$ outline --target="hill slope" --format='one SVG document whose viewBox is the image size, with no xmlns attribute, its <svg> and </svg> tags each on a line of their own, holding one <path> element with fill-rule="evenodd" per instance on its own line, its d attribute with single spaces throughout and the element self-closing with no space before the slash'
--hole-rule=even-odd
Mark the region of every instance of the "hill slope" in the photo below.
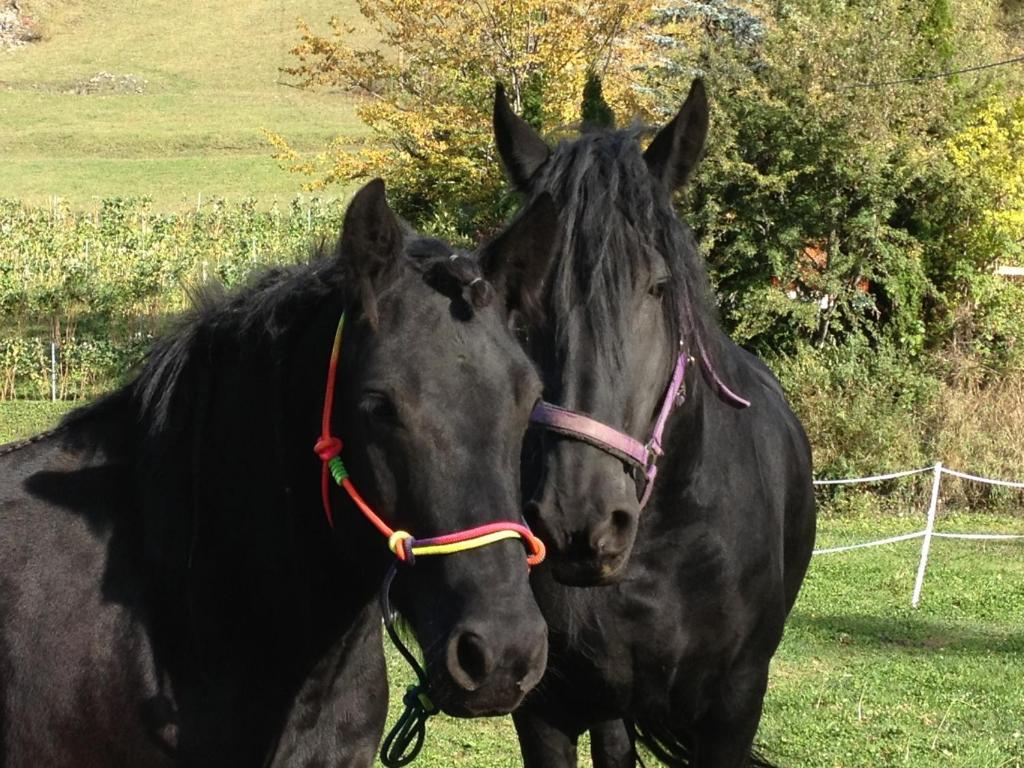
<svg viewBox="0 0 1024 768">
<path fill-rule="evenodd" d="M 261 129 L 278 130 L 301 148 L 315 148 L 339 133 L 358 135 L 361 130 L 351 99 L 342 94 L 310 94 L 284 84 L 279 68 L 290 64 L 289 50 L 297 40 L 295 21 L 300 16 L 321 27 L 331 14 L 356 18 L 355 0 L 223 0 L 217 3 L 189 0 L 172 3 L 149 0 L 126 3 L 115 0 L 40 0 L 28 5 L 37 17 L 43 40 L 0 54 L 0 195 L 42 204 L 56 194 L 77 207 L 92 206 L 105 196 L 149 194 L 160 208 L 195 204 L 198 195 L 289 199 L 300 190 L 301 179 L 275 167 Z"/>
</svg>

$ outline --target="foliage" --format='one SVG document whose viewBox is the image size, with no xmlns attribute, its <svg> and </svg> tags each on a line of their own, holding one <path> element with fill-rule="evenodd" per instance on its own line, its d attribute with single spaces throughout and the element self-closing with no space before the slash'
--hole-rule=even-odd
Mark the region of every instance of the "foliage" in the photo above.
<svg viewBox="0 0 1024 768">
<path fill-rule="evenodd" d="M 599 31 L 591 48 L 564 40 L 545 49 L 549 29 L 585 29 L 574 5 L 542 11 L 532 5 L 450 5 L 448 0 L 410 3 L 364 1 L 360 8 L 384 39 L 385 49 L 357 50 L 346 42 L 346 27 L 335 20 L 331 39 L 305 30 L 292 73 L 308 86 L 337 85 L 366 94 L 362 112 L 375 138 L 355 154 L 337 145 L 317 162 L 303 159 L 278 136 L 282 156 L 324 183 L 377 173 L 387 174 L 397 205 L 415 224 L 453 238 L 486 232 L 511 209 L 491 146 L 489 122 L 490 85 L 495 78 L 511 82 L 514 104 L 531 122 L 549 128 L 574 120 L 587 65 L 603 55 L 603 85 L 620 119 L 672 115 L 694 74 L 706 77 L 713 98 L 709 154 L 688 199 L 721 300 L 722 317 L 737 340 L 762 352 L 794 351 L 799 343 L 840 344 L 853 338 L 890 343 L 910 360 L 930 348 L 965 339 L 996 368 L 1013 360 L 1022 328 L 1020 290 L 990 276 L 993 262 L 1021 257 L 1020 106 L 1003 98 L 1022 85 L 1014 70 L 995 69 L 983 76 L 915 79 L 918 75 L 999 58 L 1011 51 L 1002 5 L 994 0 L 933 0 L 909 7 L 900 0 L 866 4 L 819 0 L 761 3 L 738 0 L 677 0 L 652 9 L 621 4 L 587 20 Z M 597 95 L 602 83 L 592 78 L 584 87 L 582 119 L 605 123 L 615 118 Z"/>
<path fill-rule="evenodd" d="M 1000 4 L 987 0 L 941 0 L 909 6 L 897 0 L 876 3 L 792 2 L 760 6 L 764 36 L 736 38 L 719 13 L 702 10 L 704 3 L 680 2 L 690 13 L 674 17 L 666 32 L 676 43 L 667 50 L 674 65 L 653 71 L 652 80 L 663 93 L 681 93 L 694 72 L 706 76 L 713 102 L 709 154 L 689 199 L 696 209 L 694 218 L 721 295 L 723 316 L 739 340 L 762 351 L 791 350 L 803 339 L 824 345 L 855 337 L 888 341 L 909 358 L 949 339 L 940 326 L 930 324 L 936 307 L 959 303 L 954 288 L 935 273 L 934 249 L 959 223 L 947 216 L 928 232 L 918 222 L 920 203 L 939 197 L 969 174 L 965 168 L 949 168 L 946 142 L 1016 75 L 999 71 L 967 86 L 954 77 L 899 83 L 920 74 L 1001 55 L 1009 44 L 995 29 Z M 999 208 L 994 186 L 973 196 L 974 211 Z M 1002 131 L 999 140 L 1015 146 L 1013 131 Z M 666 97 L 665 109 L 679 102 Z M 935 168 L 948 168 L 945 178 Z"/>
<path fill-rule="evenodd" d="M 997 379 L 978 369 L 979 357 L 971 355 L 947 355 L 941 361 L 945 379 L 930 407 L 922 413 L 933 454 L 950 466 L 994 478 L 1024 480 L 1024 442 L 1019 438 L 1024 420 L 1024 364 L 1005 371 Z M 963 506 L 972 509 L 1024 510 L 1024 492 L 968 482 L 948 484 L 944 483 L 944 494 Z"/>
<path fill-rule="evenodd" d="M 928 255 L 935 281 L 942 287 L 946 301 L 932 313 L 934 322 L 951 338 L 954 345 L 975 355 L 995 371 L 1007 367 L 1022 356 L 1024 349 L 1024 287 L 992 275 L 995 266 L 1024 264 L 1024 98 L 993 97 L 971 116 L 964 126 L 945 142 L 945 165 L 935 168 L 938 192 L 916 216 L 921 228 L 930 238 Z"/>
<path fill-rule="evenodd" d="M 46 401 L 20 401 L 16 402 L 0 401 L 0 445 L 23 439 L 53 427 L 69 408 L 69 403 L 61 401 L 54 402 Z"/>
<path fill-rule="evenodd" d="M 608 124 L 614 117 L 597 94 L 603 85 L 620 121 L 673 114 L 694 75 L 706 77 L 713 100 L 709 154 L 687 199 L 719 293 L 723 319 L 737 340 L 762 352 L 794 351 L 800 343 L 842 344 L 849 338 L 890 343 L 911 361 L 928 349 L 966 338 L 995 367 L 1011 362 L 1021 333 L 1020 290 L 991 277 L 993 260 L 1020 258 L 1020 107 L 1003 98 L 1023 83 L 1013 69 L 996 69 L 979 76 L 916 79 L 919 75 L 1004 57 L 1014 47 L 998 0 L 934 0 L 910 6 L 899 0 L 866 4 L 819 0 L 773 3 L 738 0 L 677 0 L 654 8 L 619 5 L 590 20 L 601 31 L 590 50 L 562 40 L 554 64 L 545 43 L 548 28 L 583 30 L 583 21 L 565 22 L 580 6 L 557 6 L 545 13 L 531 5 L 449 4 L 448 0 L 410 3 L 365 0 L 360 8 L 384 38 L 386 50 L 357 50 L 346 42 L 344 25 L 334 21 L 331 39 L 305 30 L 292 73 L 308 86 L 338 85 L 367 94 L 362 111 L 376 138 L 355 154 L 334 147 L 317 162 L 302 159 L 278 136 L 282 156 L 325 183 L 378 172 L 387 174 L 398 206 L 418 225 L 454 238 L 487 231 L 510 209 L 489 137 L 490 82 L 511 81 L 514 105 L 530 120 L 547 128 L 574 120 L 587 63 L 606 55 L 600 74 L 583 85 L 582 119 Z M 566 68 L 564 50 L 583 52 Z M 614 38 L 606 31 L 622 16 Z"/>
<path fill-rule="evenodd" d="M 594 71 L 588 71 L 584 85 L 580 112 L 582 126 L 609 128 L 615 128 L 615 119 L 613 111 L 604 98 L 601 80 Z"/>
<path fill-rule="evenodd" d="M 97 213 L 76 213 L 63 206 L 52 209 L 29 208 L 14 201 L 0 200 L 0 399 L 15 397 L 45 398 L 50 396 L 50 341 L 58 343 L 58 396 L 72 398 L 86 397 L 108 388 L 129 372 L 167 317 L 190 306 L 189 289 L 212 279 L 228 287 L 241 283 L 253 269 L 272 264 L 306 259 L 316 241 L 338 236 L 343 212 L 340 205 L 295 200 L 288 209 L 259 210 L 251 199 L 233 207 L 216 200 L 199 211 L 177 214 L 154 213 L 146 200 L 114 199 L 105 201 Z"/>
<path fill-rule="evenodd" d="M 635 68 L 645 63 L 653 42 L 640 33 L 649 4 L 635 0 L 578 3 L 538 1 L 461 3 L 456 0 L 360 0 L 360 10 L 379 39 L 369 48 L 355 47 L 350 26 L 332 18 L 327 37 L 303 23 L 301 41 L 294 51 L 299 63 L 288 70 L 305 87 L 335 87 L 364 97 L 358 113 L 373 133 L 364 145 L 353 152 L 341 137 L 317 158 L 307 158 L 292 149 L 284 136 L 273 136 L 281 160 L 316 179 L 314 187 L 379 175 L 387 176 L 392 203 L 416 226 L 449 237 L 472 237 L 495 226 L 511 209 L 511 202 L 503 197 L 503 176 L 493 149 L 490 118 L 494 82 L 504 82 L 514 107 L 540 128 L 549 132 L 579 119 L 580 94 L 588 70 L 604 74 L 608 101 L 628 114 L 645 111 L 645 97 L 631 87 Z"/>
<path fill-rule="evenodd" d="M 801 344 L 795 353 L 771 357 L 768 362 L 778 373 L 813 446 L 816 476 L 829 478 L 858 477 L 928 466 L 939 460 L 952 467 L 992 478 L 1024 479 L 1024 446 L 1019 439 L 1020 426 L 1024 423 L 1024 367 L 1008 369 L 998 378 L 991 377 L 979 357 L 968 353 L 929 353 L 911 364 L 893 343 L 870 344 L 856 337 L 841 345 Z M 847 512 L 868 508 L 896 514 L 927 502 L 927 484 L 901 481 L 877 485 L 833 488 L 827 495 L 830 510 Z M 946 500 L 967 508 L 1020 514 L 1024 509 L 1024 494 L 988 486 L 950 481 L 943 485 Z"/>
<path fill-rule="evenodd" d="M 795 406 L 814 449 L 815 473 L 822 477 L 852 477 L 923 466 L 931 463 L 937 458 L 923 437 L 926 433 L 923 414 L 930 409 L 939 389 L 939 378 L 907 365 L 891 344 L 873 347 L 861 339 L 842 345 L 813 346 L 805 343 L 793 354 L 771 360 Z"/>
</svg>

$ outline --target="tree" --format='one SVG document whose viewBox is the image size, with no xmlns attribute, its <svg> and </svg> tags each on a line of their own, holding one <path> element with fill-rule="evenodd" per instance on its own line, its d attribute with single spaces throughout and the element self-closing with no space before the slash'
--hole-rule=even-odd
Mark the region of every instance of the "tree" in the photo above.
<svg viewBox="0 0 1024 768">
<path fill-rule="evenodd" d="M 626 114 L 644 114 L 650 99 L 632 87 L 638 76 L 633 69 L 645 63 L 653 44 L 642 33 L 649 3 L 631 0 L 577 2 L 536 0 L 507 3 L 496 0 L 360 0 L 360 10 L 378 37 L 368 48 L 355 47 L 352 28 L 332 18 L 328 35 L 317 34 L 307 23 L 300 24 L 301 41 L 293 51 L 299 63 L 287 70 L 303 87 L 339 87 L 360 97 L 359 115 L 372 132 L 364 145 L 354 150 L 346 139 L 338 139 L 319 156 L 307 159 L 291 149 L 285 137 L 273 136 L 281 160 L 314 179 L 314 188 L 379 175 L 386 175 L 393 204 L 412 224 L 449 237 L 472 237 L 498 223 L 510 209 L 512 202 L 503 197 L 504 181 L 493 147 L 490 118 L 495 81 L 504 82 L 514 107 L 538 128 L 551 133 L 579 120 L 580 95 L 588 70 L 605 75 L 608 101 Z"/>
<path fill-rule="evenodd" d="M 581 122 L 584 127 L 590 126 L 594 127 L 613 128 L 615 124 L 614 112 L 604 99 L 601 80 L 595 72 L 589 70 L 583 89 L 583 96 L 580 110 Z"/>
<path fill-rule="evenodd" d="M 951 299 L 934 269 L 936 244 L 951 233 L 953 222 L 932 220 L 937 229 L 927 232 L 921 223 L 921 208 L 944 194 L 954 176 L 950 171 L 946 142 L 992 95 L 1003 91 L 1016 72 L 997 69 L 979 77 L 914 79 L 919 75 L 1004 58 L 1011 48 L 997 26 L 1001 12 L 996 0 L 937 0 L 909 5 L 899 0 L 852 4 L 835 0 L 792 0 L 767 4 L 684 1 L 662 17 L 667 64 L 654 72 L 659 92 L 680 94 L 694 74 L 704 75 L 710 87 L 713 122 L 708 156 L 691 193 L 693 220 L 707 252 L 727 323 L 740 341 L 766 352 L 793 349 L 799 342 L 840 343 L 852 334 L 889 341 L 911 356 L 943 340 L 940 326 L 927 323 Z M 665 110 L 676 106 L 671 94 L 663 102 Z"/>
<path fill-rule="evenodd" d="M 954 343 L 992 370 L 1004 367 L 1024 351 L 1024 288 L 993 273 L 998 265 L 1024 265 L 1024 98 L 993 97 L 983 104 L 959 131 L 945 141 L 946 163 L 939 171 L 946 183 L 937 188 L 941 191 L 932 198 L 929 214 L 919 217 L 924 232 L 934 235 L 929 253 L 934 279 L 946 299 L 945 311 L 938 319 Z"/>
</svg>

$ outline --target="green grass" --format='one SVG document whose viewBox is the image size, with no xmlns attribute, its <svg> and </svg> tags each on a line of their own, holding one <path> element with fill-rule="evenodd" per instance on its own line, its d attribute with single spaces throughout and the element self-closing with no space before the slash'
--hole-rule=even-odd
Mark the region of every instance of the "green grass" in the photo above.
<svg viewBox="0 0 1024 768">
<path fill-rule="evenodd" d="M 774 663 L 759 739 L 768 757 L 784 768 L 858 768 L 955 766 L 965 768 L 1024 768 L 1024 543 L 985 544 L 935 540 L 920 608 L 909 607 L 921 542 L 816 557 Z M 521 765 L 509 719 L 467 722 L 438 717 L 431 722 L 426 746 L 418 764 L 425 768 Z M 821 521 L 819 546 L 858 542 L 921 528 L 922 517 Z M 1024 533 L 1024 519 L 950 513 L 941 519 L 942 530 Z M 412 676 L 391 653 L 393 680 L 410 681 Z M 590 765 L 583 748 L 581 764 Z M 393 683 L 393 697 L 402 687 Z"/>
<path fill-rule="evenodd" d="M 0 196 L 18 198 L 27 203 L 45 203 L 57 195 L 77 207 L 92 207 L 99 198 L 121 195 L 149 195 L 159 208 L 194 204 L 197 195 L 236 197 L 254 195 L 262 200 L 287 199 L 299 192 L 302 179 L 275 166 L 263 130 L 279 131 L 300 149 L 316 149 L 338 134 L 357 138 L 366 130 L 356 117 L 354 100 L 340 93 L 311 93 L 287 86 L 279 68 L 293 64 L 288 51 L 298 40 L 294 22 L 301 15 L 322 31 L 330 14 L 357 20 L 355 0 L 307 0 L 285 3 L 280 0 L 228 0 L 216 3 L 187 0 L 171 4 L 150 0 L 128 3 L 113 0 L 28 2 L 42 20 L 44 41 L 0 55 Z M 101 72 L 140 77 L 147 81 L 143 93 L 79 94 L 70 89 Z"/>
<path fill-rule="evenodd" d="M 66 402 L 32 401 L 0 401 L 0 445 L 15 441 L 43 431 L 55 425 L 61 416 L 71 408 L 72 404 Z"/>
<path fill-rule="evenodd" d="M 860 768 L 897 767 L 1024 768 L 1024 544 L 935 540 L 919 609 L 909 607 L 921 543 L 915 541 L 815 558 L 774 663 L 759 740 L 771 759 L 788 768 Z M 430 722 L 426 747 L 417 764 L 420 768 L 517 766 L 521 761 L 509 718 L 463 721 L 440 716 Z M 921 529 L 924 512 L 913 510 L 900 517 L 823 518 L 820 527 L 818 546 L 852 543 Z M 47 427 L 68 407 L 62 403 L 0 403 L 0 443 Z M 1023 519 L 943 510 L 940 531 L 1024 533 Z M 389 647 L 393 722 L 404 687 L 413 677 Z"/>
<path fill-rule="evenodd" d="M 917 541 L 815 558 L 774 665 L 761 739 L 782 766 L 1009 766 L 1024 767 L 1024 690 L 1020 674 L 1024 667 L 1024 542 L 990 543 L 934 540 L 920 608 L 909 607 L 921 542 Z M 868 540 L 922 528 L 922 514 L 907 518 L 822 521 L 820 545 Z M 940 530 L 1024 533 L 1024 520 L 948 512 L 940 518 Z"/>
</svg>

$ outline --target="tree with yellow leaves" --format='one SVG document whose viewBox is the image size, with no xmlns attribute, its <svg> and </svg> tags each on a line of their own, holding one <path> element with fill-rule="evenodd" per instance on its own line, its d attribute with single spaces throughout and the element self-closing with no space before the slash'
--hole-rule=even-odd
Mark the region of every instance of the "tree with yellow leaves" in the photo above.
<svg viewBox="0 0 1024 768">
<path fill-rule="evenodd" d="M 339 87 L 360 97 L 359 116 L 371 130 L 370 138 L 355 150 L 348 139 L 337 139 L 316 157 L 304 157 L 290 147 L 286 137 L 272 135 L 280 161 L 314 179 L 311 186 L 318 187 L 380 175 L 387 177 L 392 202 L 414 225 L 451 238 L 469 238 L 497 223 L 508 211 L 502 193 L 504 184 L 493 146 L 490 119 L 495 81 L 504 83 L 514 108 L 548 135 L 579 121 L 582 90 L 589 71 L 605 75 L 605 97 L 619 115 L 646 115 L 649 105 L 639 87 L 653 45 L 645 29 L 650 3 L 632 0 L 574 2 L 543 0 L 360 0 L 358 8 L 378 37 L 356 47 L 352 27 L 332 18 L 329 35 L 320 35 L 305 23 L 300 24 L 301 42 L 292 50 L 299 63 L 286 71 L 306 87 Z"/>
</svg>

